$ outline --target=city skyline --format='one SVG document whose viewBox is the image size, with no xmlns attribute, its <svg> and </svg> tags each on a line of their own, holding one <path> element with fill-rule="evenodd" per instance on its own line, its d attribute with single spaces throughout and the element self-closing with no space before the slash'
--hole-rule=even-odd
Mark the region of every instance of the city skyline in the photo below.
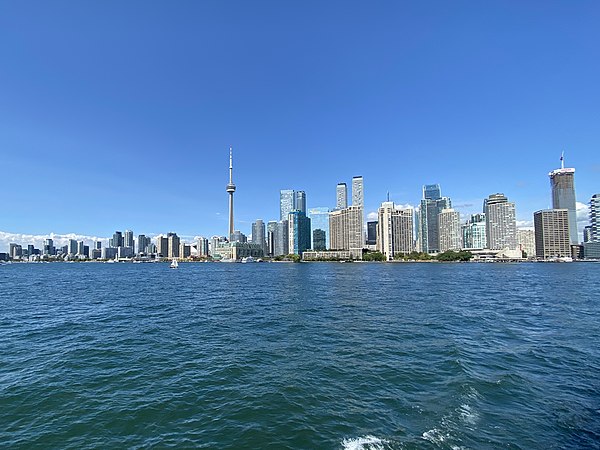
<svg viewBox="0 0 600 450">
<path fill-rule="evenodd" d="M 502 192 L 515 203 L 519 225 L 533 226 L 533 212 L 552 206 L 545 174 L 558 168 L 558 158 L 564 150 L 567 166 L 577 168 L 576 195 L 583 217 L 589 198 L 598 191 L 600 137 L 597 132 L 598 77 L 600 68 L 595 44 L 600 38 L 595 18 L 600 9 L 596 4 L 567 7 L 556 4 L 456 5 L 439 15 L 431 13 L 439 3 L 418 5 L 386 4 L 367 10 L 348 3 L 341 14 L 339 5 L 307 6 L 290 14 L 291 5 L 240 5 L 232 11 L 222 5 L 122 5 L 117 16 L 110 10 L 82 4 L 60 11 L 43 3 L 36 5 L 40 13 L 32 16 L 25 5 L 9 3 L 2 6 L 0 41 L 11 43 L 0 47 L 6 70 L 0 75 L 0 144 L 3 166 L 0 232 L 34 235 L 77 233 L 86 236 L 110 236 L 115 229 L 129 229 L 150 236 L 175 230 L 185 236 L 209 235 L 228 226 L 228 204 L 223 199 L 223 149 L 232 144 L 236 151 L 236 228 L 248 234 L 255 219 L 278 219 L 278 190 L 297 186 L 307 192 L 307 207 L 335 207 L 336 184 L 359 174 L 365 178 L 364 219 L 374 218 L 388 191 L 395 204 L 418 206 L 423 184 L 439 183 L 449 195 L 462 220 L 480 211 L 480 202 L 492 192 Z M 143 25 L 133 18 L 145 16 Z"/>
</svg>

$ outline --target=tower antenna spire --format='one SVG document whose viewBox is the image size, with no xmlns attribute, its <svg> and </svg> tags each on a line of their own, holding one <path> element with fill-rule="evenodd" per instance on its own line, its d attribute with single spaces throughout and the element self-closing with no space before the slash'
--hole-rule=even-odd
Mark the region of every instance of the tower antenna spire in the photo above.
<svg viewBox="0 0 600 450">
<path fill-rule="evenodd" d="M 229 180 L 231 185 L 232 181 L 232 147 L 231 145 L 229 149 L 230 151 L 230 163 L 229 168 L 230 180 Z"/>
<path fill-rule="evenodd" d="M 562 151 L 560 160 L 561 162 L 561 169 L 564 169 L 564 151 Z"/>
<path fill-rule="evenodd" d="M 232 145 L 229 149 L 230 154 L 229 175 L 229 182 L 226 187 L 226 191 L 229 195 L 229 240 L 234 232 L 234 225 L 233 202 L 233 197 L 236 187 L 232 179 L 232 173 L 233 169 L 232 162 Z"/>
</svg>

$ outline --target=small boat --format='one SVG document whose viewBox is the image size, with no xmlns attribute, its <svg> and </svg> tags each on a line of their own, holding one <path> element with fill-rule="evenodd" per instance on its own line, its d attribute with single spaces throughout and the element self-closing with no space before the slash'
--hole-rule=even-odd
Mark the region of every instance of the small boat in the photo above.
<svg viewBox="0 0 600 450">
<path fill-rule="evenodd" d="M 179 268 L 178 267 L 178 261 L 175 259 L 173 259 L 171 263 L 170 268 L 175 269 Z"/>
</svg>

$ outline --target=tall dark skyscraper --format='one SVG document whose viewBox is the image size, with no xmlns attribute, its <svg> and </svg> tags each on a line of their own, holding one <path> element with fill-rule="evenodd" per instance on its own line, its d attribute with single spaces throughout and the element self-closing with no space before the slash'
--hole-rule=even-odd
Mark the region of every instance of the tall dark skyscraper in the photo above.
<svg viewBox="0 0 600 450">
<path fill-rule="evenodd" d="M 549 175 L 552 191 L 552 205 L 553 209 L 568 209 L 570 244 L 579 244 L 577 225 L 576 212 L 576 199 L 574 183 L 574 178 L 575 168 L 564 168 L 564 155 L 561 156 L 561 168 L 551 171 Z"/>
<path fill-rule="evenodd" d="M 434 253 L 439 252 L 440 248 L 439 243 L 439 215 L 443 210 L 452 208 L 451 199 L 448 197 L 441 197 L 441 189 L 438 183 L 433 185 L 427 185 L 423 186 L 423 198 L 420 204 L 418 218 L 418 225 L 417 229 L 420 248 L 422 252 Z"/>
<path fill-rule="evenodd" d="M 306 214 L 306 196 L 305 191 L 295 191 L 295 210 L 298 210 Z"/>
<path fill-rule="evenodd" d="M 377 221 L 371 221 L 367 222 L 367 245 L 376 245 L 377 233 Z"/>
</svg>

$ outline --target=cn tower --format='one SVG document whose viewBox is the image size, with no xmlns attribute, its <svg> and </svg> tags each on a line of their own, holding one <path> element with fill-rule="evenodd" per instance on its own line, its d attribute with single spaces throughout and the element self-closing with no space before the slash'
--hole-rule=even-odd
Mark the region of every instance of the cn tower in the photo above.
<svg viewBox="0 0 600 450">
<path fill-rule="evenodd" d="M 229 182 L 226 187 L 226 191 L 229 195 L 229 233 L 228 238 L 230 241 L 232 236 L 234 232 L 233 205 L 233 197 L 236 187 L 232 179 L 232 173 L 233 169 L 232 164 L 232 147 L 230 146 L 230 153 L 229 176 Z"/>
</svg>

